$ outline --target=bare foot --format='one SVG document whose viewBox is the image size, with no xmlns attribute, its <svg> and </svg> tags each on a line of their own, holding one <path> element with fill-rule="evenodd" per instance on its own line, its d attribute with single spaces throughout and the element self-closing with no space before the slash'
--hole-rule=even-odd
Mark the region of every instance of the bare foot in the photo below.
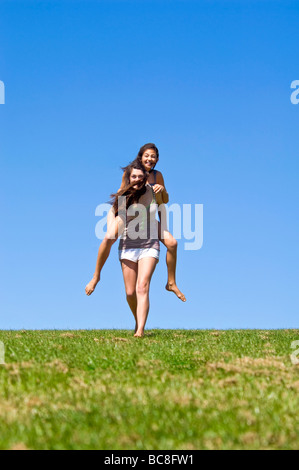
<svg viewBox="0 0 299 470">
<path fill-rule="evenodd" d="M 97 281 L 94 277 L 87 285 L 85 289 L 86 295 L 89 296 L 94 292 L 95 288 L 99 281 L 99 278 Z"/>
<path fill-rule="evenodd" d="M 166 290 L 167 290 L 174 293 L 178 298 L 184 302 L 186 302 L 186 300 L 185 296 L 178 288 L 176 284 L 167 283 L 166 288 L 165 286 Z"/>
<path fill-rule="evenodd" d="M 139 338 L 144 337 L 144 331 L 138 331 L 138 329 L 134 335 L 134 337 L 141 337 Z"/>
</svg>

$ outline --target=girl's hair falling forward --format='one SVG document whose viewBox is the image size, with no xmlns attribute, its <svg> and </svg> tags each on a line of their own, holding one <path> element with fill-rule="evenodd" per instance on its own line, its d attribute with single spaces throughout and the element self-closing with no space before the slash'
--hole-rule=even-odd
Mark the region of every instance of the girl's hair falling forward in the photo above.
<svg viewBox="0 0 299 470">
<path fill-rule="evenodd" d="M 124 169 L 125 187 L 117 192 L 116 194 L 111 194 L 111 203 L 116 217 L 120 210 L 124 210 L 124 207 L 119 207 L 119 202 L 118 198 L 121 197 L 126 198 L 126 210 L 133 204 L 138 202 L 139 198 L 146 192 L 146 184 L 148 177 L 148 172 L 144 168 L 142 164 L 136 159 L 126 167 Z M 143 174 L 143 179 L 137 182 L 130 183 L 130 177 L 133 169 L 141 170 Z M 135 185 L 138 184 L 138 188 L 134 188 Z"/>
</svg>

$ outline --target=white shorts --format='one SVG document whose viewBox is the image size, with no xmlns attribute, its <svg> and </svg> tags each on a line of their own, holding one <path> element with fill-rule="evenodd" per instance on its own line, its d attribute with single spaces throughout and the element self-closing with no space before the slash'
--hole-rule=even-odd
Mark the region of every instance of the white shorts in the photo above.
<svg viewBox="0 0 299 470">
<path fill-rule="evenodd" d="M 159 254 L 160 254 L 159 250 L 158 250 L 154 248 L 142 248 L 138 249 L 125 249 L 119 250 L 119 260 L 129 260 L 136 263 L 141 259 L 147 257 L 151 257 L 156 259 L 159 260 Z"/>
</svg>

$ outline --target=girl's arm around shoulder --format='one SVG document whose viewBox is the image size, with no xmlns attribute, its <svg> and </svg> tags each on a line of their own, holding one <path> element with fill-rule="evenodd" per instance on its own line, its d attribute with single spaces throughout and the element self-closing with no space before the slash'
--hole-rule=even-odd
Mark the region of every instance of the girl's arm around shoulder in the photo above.
<svg viewBox="0 0 299 470">
<path fill-rule="evenodd" d="M 161 192 L 159 193 L 155 193 L 156 202 L 158 206 L 159 206 L 163 204 L 162 194 Z"/>
<path fill-rule="evenodd" d="M 162 197 L 162 203 L 167 204 L 169 201 L 169 195 L 166 190 L 165 185 L 164 179 L 162 173 L 159 171 L 157 171 L 156 178 L 156 184 L 154 187 L 154 191 L 156 186 L 157 186 L 161 193 Z M 163 188 L 161 191 L 161 187 Z"/>
</svg>

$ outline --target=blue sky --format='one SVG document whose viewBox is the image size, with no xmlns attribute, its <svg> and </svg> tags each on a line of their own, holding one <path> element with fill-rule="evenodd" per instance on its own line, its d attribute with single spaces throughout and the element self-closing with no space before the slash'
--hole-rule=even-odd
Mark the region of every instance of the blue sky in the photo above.
<svg viewBox="0 0 299 470">
<path fill-rule="evenodd" d="M 83 290 L 93 274 L 99 242 L 95 236 L 95 208 L 120 186 L 121 168 L 135 157 L 140 146 L 147 142 L 155 142 L 160 152 L 159 170 L 163 173 L 171 202 L 200 204 L 204 205 L 204 244 L 200 251 L 184 251 L 182 241 L 179 246 L 178 284 L 189 299 L 185 305 L 164 290 L 166 279 L 165 248 L 161 246 L 161 260 L 153 277 L 148 328 L 275 328 L 298 327 L 298 234 L 299 106 L 291 103 L 291 82 L 299 79 L 297 54 L 299 7 L 296 1 L 88 1 L 2 1 L 0 5 L 0 79 L 5 83 L 6 103 L 0 106 L 1 203 L 0 260 L 1 329 L 20 328 L 132 328 L 133 318 L 126 304 L 123 282 L 115 245 L 102 274 L 102 280 L 93 296 L 87 298 Z"/>
</svg>

